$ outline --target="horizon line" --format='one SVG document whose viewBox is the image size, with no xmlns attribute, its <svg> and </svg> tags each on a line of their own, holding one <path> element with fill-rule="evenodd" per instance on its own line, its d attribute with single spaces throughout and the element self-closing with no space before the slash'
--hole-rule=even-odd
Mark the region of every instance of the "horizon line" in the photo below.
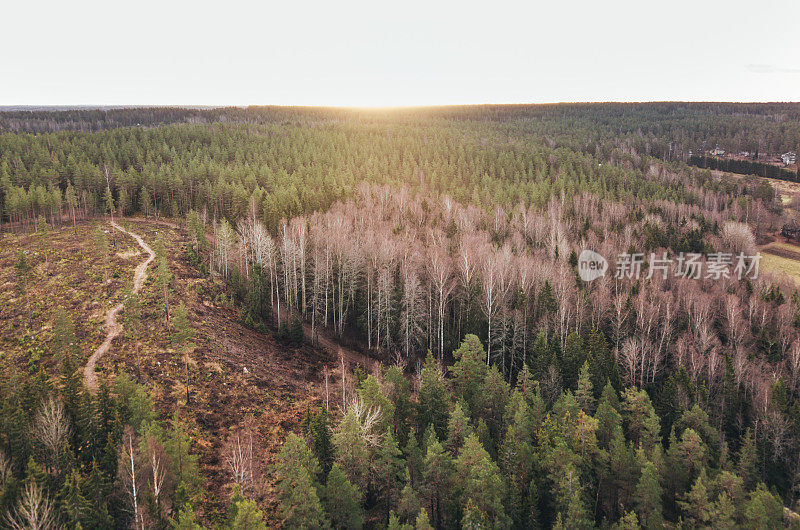
<svg viewBox="0 0 800 530">
<path fill-rule="evenodd" d="M 799 104 L 800 100 L 794 101 L 773 100 L 769 101 L 721 100 L 614 100 L 579 101 L 517 102 L 445 103 L 384 105 L 328 104 L 283 104 L 261 103 L 236 104 L 136 103 L 107 104 L 101 103 L 66 104 L 18 104 L 0 105 L 0 112 L 7 112 L 31 110 L 51 111 L 74 110 L 98 110 L 150 108 L 174 108 L 204 110 L 231 108 L 260 108 L 312 109 L 373 110 L 400 110 L 432 108 L 477 107 L 545 106 L 560 105 L 589 105 L 612 104 L 628 105 L 645 104 L 734 104 L 757 105 L 782 104 Z"/>
</svg>

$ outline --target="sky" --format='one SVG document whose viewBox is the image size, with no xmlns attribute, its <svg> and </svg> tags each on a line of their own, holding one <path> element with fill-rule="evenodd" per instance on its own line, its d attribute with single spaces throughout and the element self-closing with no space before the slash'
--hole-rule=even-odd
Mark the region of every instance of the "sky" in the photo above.
<svg viewBox="0 0 800 530">
<path fill-rule="evenodd" d="M 317 2 L 285 0 L 278 2 L 141 0 L 135 2 L 30 0 L 4 3 L 0 39 L 0 105 L 282 105 L 375 106 L 596 101 L 800 101 L 800 2 L 796 0 L 726 1 L 570 0 L 510 2 L 506 0 L 462 1 L 337 1 Z"/>
</svg>

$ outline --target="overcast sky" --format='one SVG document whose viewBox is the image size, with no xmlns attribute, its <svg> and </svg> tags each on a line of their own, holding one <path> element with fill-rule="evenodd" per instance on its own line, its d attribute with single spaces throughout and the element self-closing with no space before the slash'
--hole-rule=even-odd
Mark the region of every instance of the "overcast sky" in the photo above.
<svg viewBox="0 0 800 530">
<path fill-rule="evenodd" d="M 709 100 L 720 101 L 800 101 L 800 0 L 723 1 L 684 0 L 526 1 L 485 0 L 477 3 L 405 0 L 242 2 L 238 0 L 194 1 L 32 1 L 4 2 L 0 35 L 0 105 L 157 104 L 216 105 L 264 104 L 370 106 L 581 101 Z"/>
</svg>

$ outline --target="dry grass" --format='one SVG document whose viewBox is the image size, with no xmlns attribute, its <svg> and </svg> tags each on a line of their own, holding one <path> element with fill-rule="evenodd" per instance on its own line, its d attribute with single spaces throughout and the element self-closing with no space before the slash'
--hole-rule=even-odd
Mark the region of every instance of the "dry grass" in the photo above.
<svg viewBox="0 0 800 530">
<path fill-rule="evenodd" d="M 797 259 L 789 258 L 769 253 L 763 253 L 760 264 L 763 271 L 775 274 L 785 274 L 792 278 L 800 286 L 800 263 Z"/>
</svg>

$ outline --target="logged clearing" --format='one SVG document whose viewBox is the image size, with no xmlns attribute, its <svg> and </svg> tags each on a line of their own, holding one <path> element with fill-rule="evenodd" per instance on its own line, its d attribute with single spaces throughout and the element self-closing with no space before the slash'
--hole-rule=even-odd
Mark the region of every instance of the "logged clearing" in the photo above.
<svg viewBox="0 0 800 530">
<path fill-rule="evenodd" d="M 4 234 L 0 251 L 0 354 L 24 371 L 34 357 L 51 374 L 58 372 L 59 361 L 50 354 L 53 316 L 58 307 L 63 307 L 73 319 L 82 367 L 106 339 L 106 316 L 120 305 L 131 288 L 135 269 L 144 271 L 149 255 L 142 248 L 154 248 L 158 237 L 163 237 L 173 280 L 169 303 L 171 310 L 180 302 L 186 304 L 195 335 L 189 357 L 189 404 L 186 400 L 185 358 L 173 349 L 166 323 L 163 299 L 154 279 L 155 262 L 141 284 L 142 324 L 140 332 L 135 336 L 124 327 L 124 309 L 118 317 L 122 329 L 109 342 L 108 350 L 96 358 L 96 374 L 99 381 L 107 381 L 124 371 L 148 387 L 163 420 L 177 411 L 190 422 L 195 453 L 199 455 L 206 492 L 199 509 L 208 515 L 225 513 L 231 479 L 224 457 L 224 445 L 228 436 L 251 418 L 256 428 L 256 449 L 267 475 L 259 478 L 261 503 L 269 517 L 275 517 L 276 498 L 270 469 L 288 432 L 297 431 L 308 408 L 322 405 L 325 396 L 324 369 L 329 368 L 332 402 L 340 365 L 331 341 L 321 336 L 318 346 L 289 344 L 243 326 L 225 288 L 218 280 L 200 275 L 187 261 L 185 236 L 175 225 L 139 220 L 119 220 L 121 227 L 142 237 L 142 247 L 130 236 L 113 229 L 108 221 L 100 220 L 42 234 Z M 32 267 L 25 297 L 14 269 L 21 251 Z M 101 257 L 94 241 L 98 228 L 109 238 L 109 255 Z M 345 359 L 358 359 L 360 355 L 347 349 Z"/>
<path fill-rule="evenodd" d="M 790 242 L 778 234 L 773 234 L 769 237 L 769 241 L 759 247 L 759 251 L 762 255 L 760 264 L 761 270 L 774 274 L 785 274 L 793 279 L 796 283 L 800 284 L 800 245 Z"/>
</svg>

